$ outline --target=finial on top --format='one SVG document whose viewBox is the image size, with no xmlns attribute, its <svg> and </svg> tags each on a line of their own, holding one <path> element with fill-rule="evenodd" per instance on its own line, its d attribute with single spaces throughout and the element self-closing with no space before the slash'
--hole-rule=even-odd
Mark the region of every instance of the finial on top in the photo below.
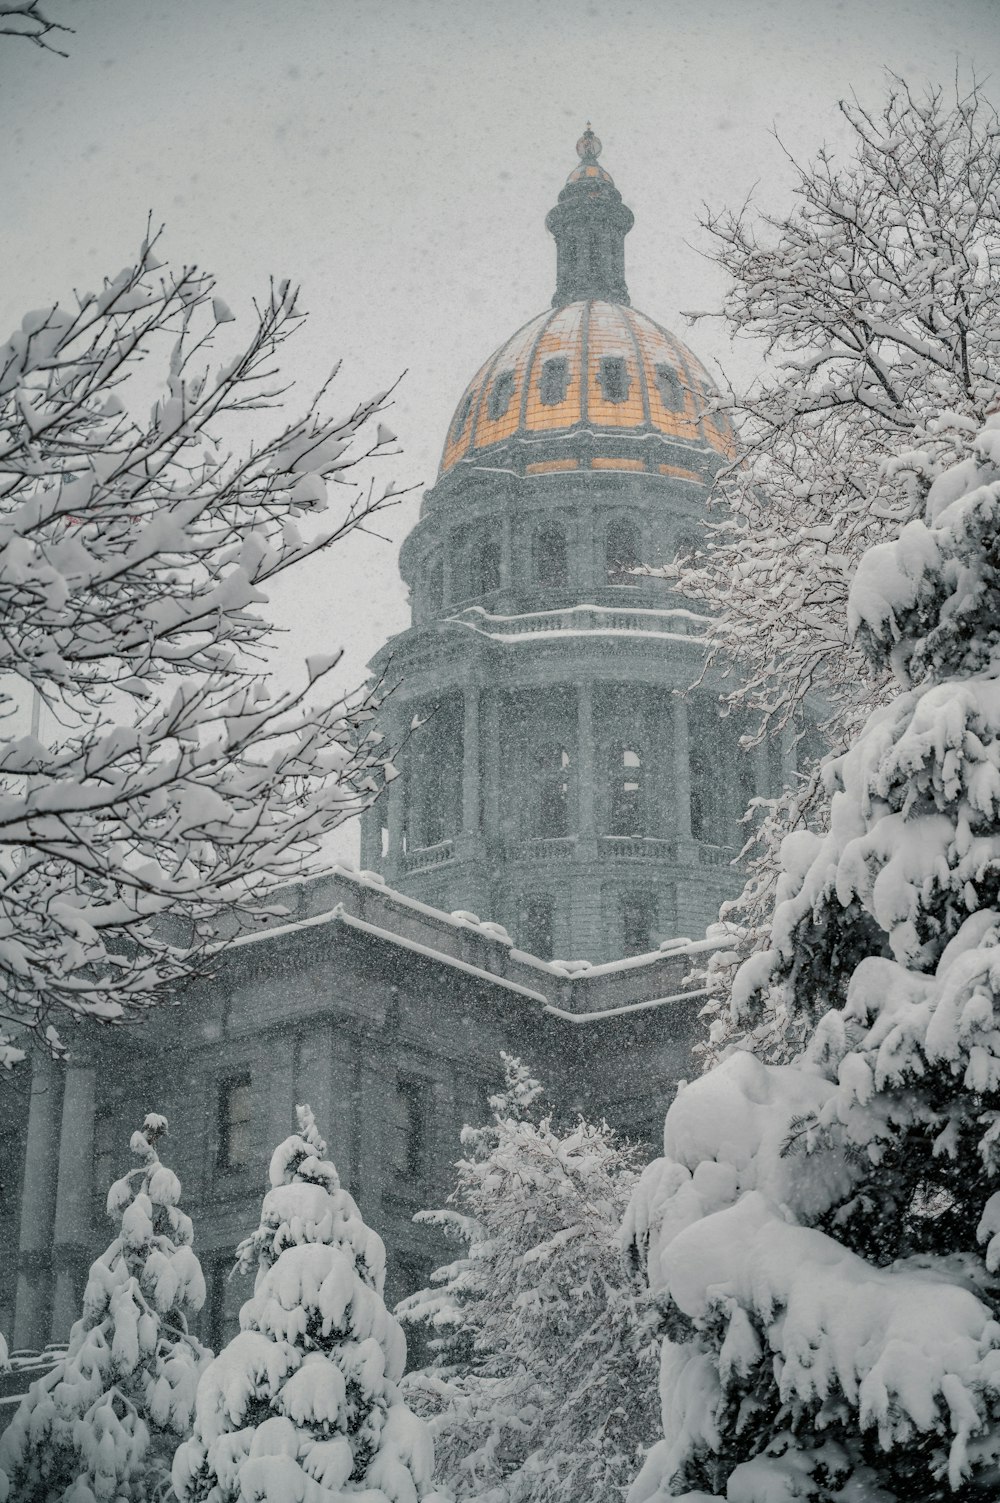
<svg viewBox="0 0 1000 1503">
<path fill-rule="evenodd" d="M 595 163 L 602 150 L 602 144 L 599 138 L 593 133 L 589 120 L 584 133 L 576 143 L 576 150 L 578 155 L 583 163 Z"/>
</svg>

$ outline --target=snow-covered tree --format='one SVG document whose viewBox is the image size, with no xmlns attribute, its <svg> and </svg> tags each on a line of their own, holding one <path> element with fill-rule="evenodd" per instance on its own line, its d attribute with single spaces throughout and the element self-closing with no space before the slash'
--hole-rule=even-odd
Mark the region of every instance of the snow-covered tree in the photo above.
<svg viewBox="0 0 1000 1503">
<path fill-rule="evenodd" d="M 967 1499 L 995 1495 L 1000 1484 L 1000 560 L 1000 422 L 990 418 L 967 457 L 933 482 L 922 515 L 863 556 L 850 589 L 848 623 L 852 639 L 896 685 L 896 694 L 871 716 L 848 750 L 823 767 L 829 808 L 828 832 L 793 835 L 767 949 L 747 961 L 737 977 L 736 997 L 809 1019 L 807 1047 L 788 1064 L 768 1064 L 740 1051 L 681 1091 L 665 1119 L 665 1157 L 647 1169 L 629 1215 L 629 1235 L 669 1326 L 660 1376 L 664 1435 L 630 1494 L 632 1503 L 670 1496 L 722 1496 L 745 1503 L 792 1499 Z"/>
<path fill-rule="evenodd" d="M 106 1208 L 120 1229 L 105 1254 L 92 1265 L 85 1293 L 83 1317 L 73 1325 L 67 1352 L 51 1370 L 33 1384 L 0 1442 L 0 1475 L 7 1474 L 10 1497 L 20 1503 L 149 1503 L 166 1495 L 174 1449 L 190 1429 L 198 1375 L 210 1354 L 188 1333 L 187 1321 L 204 1303 L 205 1287 L 200 1265 L 192 1247 L 192 1224 L 179 1205 L 181 1187 L 175 1174 L 160 1162 L 155 1145 L 167 1128 L 166 1118 L 151 1113 L 130 1141 L 139 1164 L 111 1187 Z"/>
<path fill-rule="evenodd" d="M 603 1123 L 583 1121 L 560 1130 L 540 1105 L 541 1086 L 520 1061 L 505 1055 L 506 1089 L 491 1099 L 492 1122 L 462 1131 L 467 1157 L 458 1164 L 458 1183 L 450 1209 L 420 1214 L 417 1219 L 438 1225 L 463 1247 L 460 1258 L 434 1275 L 432 1287 L 402 1302 L 397 1314 L 427 1327 L 434 1358 L 426 1370 L 408 1375 L 404 1389 L 413 1406 L 430 1420 L 441 1482 L 458 1498 L 490 1503 L 606 1503 L 622 1496 L 643 1451 L 655 1435 L 655 1348 L 640 1287 L 624 1265 L 618 1230 L 636 1180 L 635 1153 Z"/>
<path fill-rule="evenodd" d="M 840 155 L 826 149 L 805 165 L 793 160 L 796 202 L 791 211 L 764 214 L 748 203 L 738 212 L 710 213 L 705 222 L 710 252 L 730 285 L 721 314 L 731 337 L 754 340 L 769 359 L 762 374 L 730 397 L 741 453 L 718 477 L 707 534 L 692 566 L 679 568 L 684 586 L 710 608 L 710 660 L 733 671 L 731 701 L 762 733 L 796 735 L 804 714 L 824 718 L 830 746 L 842 750 L 892 686 L 885 664 L 866 655 L 847 629 L 846 602 L 851 577 L 862 554 L 920 511 L 930 483 L 977 431 L 996 392 L 1000 357 L 1000 119 L 976 82 L 950 102 L 941 88 L 919 94 L 891 76 L 882 109 L 870 110 L 854 99 L 839 106 L 849 137 Z M 762 939 L 779 878 L 777 849 L 784 834 L 807 826 L 823 806 L 819 780 L 809 775 L 759 824 L 746 855 L 750 875 L 742 899 L 725 910 L 737 940 L 730 957 L 718 956 L 708 980 L 723 997 L 735 965 Z M 755 1045 L 780 1050 L 783 1038 L 768 1037 Z M 712 1052 L 728 1040 L 724 1022 Z"/>
<path fill-rule="evenodd" d="M 282 416 L 268 433 L 260 409 L 284 407 L 288 383 L 278 371 L 285 344 L 301 322 L 295 290 L 282 282 L 255 309 L 249 339 L 226 341 L 231 315 L 205 272 L 162 267 L 149 240 L 135 264 L 70 306 L 32 312 L 0 352 L 0 875 L 0 1018 L 59 1052 L 59 1019 L 121 1020 L 148 1006 L 201 962 L 221 919 L 254 922 L 273 887 L 301 873 L 319 837 L 367 803 L 382 778 L 386 754 L 368 739 L 375 697 L 326 694 L 322 683 L 338 655 L 309 659 L 300 686 L 279 688 L 262 670 L 272 635 L 265 608 L 269 583 L 350 533 L 397 494 L 356 477 L 359 462 L 397 452 L 389 429 L 373 420 L 387 402 L 381 393 L 337 417 L 328 412 L 329 382 L 298 416 Z"/>
<path fill-rule="evenodd" d="M 408 1409 L 397 1386 L 405 1368 L 406 1346 L 402 1328 L 382 1300 L 386 1253 L 380 1238 L 365 1225 L 354 1201 L 342 1187 L 308 1107 L 298 1107 L 299 1131 L 274 1150 L 259 1229 L 241 1244 L 238 1256 L 243 1272 L 257 1267 L 254 1294 L 240 1312 L 241 1330 L 203 1373 L 198 1389 L 193 1437 L 176 1453 L 173 1477 L 181 1503 L 411 1503 L 432 1498 L 433 1447 L 426 1425 Z"/>
</svg>

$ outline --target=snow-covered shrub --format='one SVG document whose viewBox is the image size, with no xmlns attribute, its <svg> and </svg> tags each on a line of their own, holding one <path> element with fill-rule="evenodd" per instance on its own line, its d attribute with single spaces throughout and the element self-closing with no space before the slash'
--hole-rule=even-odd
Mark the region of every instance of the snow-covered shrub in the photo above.
<svg viewBox="0 0 1000 1503">
<path fill-rule="evenodd" d="M 33 1384 L 0 1442 L 0 1469 L 9 1478 L 10 1498 L 18 1503 L 149 1503 L 166 1495 L 174 1449 L 190 1429 L 199 1372 L 210 1354 L 188 1333 L 187 1320 L 204 1303 L 205 1287 L 200 1264 L 192 1248 L 192 1222 L 179 1208 L 181 1187 L 175 1174 L 160 1162 L 155 1145 L 167 1128 L 166 1118 L 151 1113 L 130 1143 L 140 1163 L 110 1188 L 107 1213 L 120 1225 L 116 1238 L 89 1271 L 82 1318 L 73 1325 L 67 1352 L 46 1375 Z"/>
<path fill-rule="evenodd" d="M 655 1345 L 646 1322 L 641 1289 L 623 1264 L 619 1234 L 621 1217 L 636 1181 L 635 1154 L 604 1124 L 582 1120 L 560 1130 L 540 1105 L 541 1088 L 521 1062 L 505 1055 L 506 1089 L 491 1099 L 492 1119 L 486 1126 L 462 1130 L 467 1156 L 458 1165 L 458 1182 L 449 1210 L 422 1213 L 416 1218 L 439 1226 L 463 1247 L 458 1260 L 434 1274 L 432 1287 L 404 1301 L 397 1311 L 407 1322 L 423 1322 L 431 1337 L 432 1361 L 426 1370 L 408 1375 L 404 1387 L 410 1403 L 430 1420 L 442 1483 L 459 1498 L 498 1503 L 613 1503 L 634 1474 L 643 1447 L 655 1437 Z"/>
<path fill-rule="evenodd" d="M 972 454 L 934 482 L 923 515 L 862 558 L 850 593 L 849 624 L 854 637 L 897 683 L 895 698 L 874 712 L 850 748 L 824 768 L 830 827 L 788 854 L 786 888 L 773 914 L 768 948 L 742 966 L 737 995 L 810 1020 L 806 1048 L 788 1064 L 769 1064 L 739 1052 L 681 1091 L 665 1119 L 665 1156 L 646 1170 L 629 1213 L 628 1234 L 668 1323 L 661 1373 L 663 1434 L 629 1496 L 636 1503 L 673 1496 L 725 1496 L 734 1503 L 770 1503 L 787 1499 L 961 1499 L 995 1495 L 1000 1484 L 1000 553 L 1000 417 L 993 417 L 975 442 Z"/>
<path fill-rule="evenodd" d="M 402 1327 L 382 1302 L 385 1256 L 382 1240 L 365 1225 L 354 1201 L 342 1187 L 308 1107 L 298 1107 L 299 1131 L 274 1150 L 259 1229 L 241 1244 L 238 1256 L 244 1272 L 256 1266 L 255 1291 L 240 1312 L 241 1330 L 204 1371 L 198 1389 L 193 1437 L 176 1452 L 173 1473 L 175 1490 L 183 1503 L 411 1503 L 430 1498 L 434 1449 L 426 1426 L 410 1412 L 398 1392 L 407 1354 Z"/>
</svg>

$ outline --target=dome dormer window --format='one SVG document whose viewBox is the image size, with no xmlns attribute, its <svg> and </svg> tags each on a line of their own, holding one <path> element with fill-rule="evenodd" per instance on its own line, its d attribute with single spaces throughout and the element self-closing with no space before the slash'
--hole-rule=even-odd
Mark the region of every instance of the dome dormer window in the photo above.
<svg viewBox="0 0 1000 1503">
<path fill-rule="evenodd" d="M 627 402 L 629 390 L 629 376 L 625 358 L 620 356 L 604 356 L 600 362 L 598 378 L 602 393 L 606 401 L 615 404 Z"/>
<path fill-rule="evenodd" d="M 664 407 L 672 411 L 681 411 L 684 407 L 683 389 L 676 370 L 670 365 L 665 363 L 657 363 L 654 368 L 654 372 L 657 390 Z"/>
<path fill-rule="evenodd" d="M 470 415 L 473 399 L 473 395 L 470 390 L 463 398 L 456 412 L 452 429 L 452 442 L 457 442 L 462 435 L 464 431 Z"/>
<path fill-rule="evenodd" d="M 488 401 L 488 414 L 491 421 L 497 421 L 506 415 L 514 389 L 515 380 L 514 371 L 506 370 L 499 373 L 492 384 Z"/>
<path fill-rule="evenodd" d="M 539 378 L 539 397 L 542 404 L 546 406 L 559 405 L 565 400 L 569 383 L 569 374 L 568 361 L 562 357 L 553 357 L 544 361 Z"/>
</svg>

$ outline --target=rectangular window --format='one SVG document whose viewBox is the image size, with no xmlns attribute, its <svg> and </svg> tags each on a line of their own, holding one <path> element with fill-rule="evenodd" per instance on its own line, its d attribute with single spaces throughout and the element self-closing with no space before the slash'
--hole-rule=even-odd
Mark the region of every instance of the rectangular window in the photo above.
<svg viewBox="0 0 1000 1503">
<path fill-rule="evenodd" d="M 541 404 L 548 406 L 561 404 L 565 399 L 569 381 L 568 363 L 565 358 L 556 357 L 544 360 L 539 379 L 539 393 Z"/>
<path fill-rule="evenodd" d="M 667 363 L 655 365 L 654 370 L 657 389 L 664 407 L 673 411 L 683 410 L 684 404 L 683 392 L 677 372 Z"/>
<path fill-rule="evenodd" d="M 426 1115 L 424 1107 L 426 1089 L 422 1081 L 398 1076 L 390 1106 L 389 1141 L 389 1157 L 392 1170 L 397 1177 L 405 1179 L 419 1178 L 424 1171 L 426 1162 Z"/>
<path fill-rule="evenodd" d="M 522 949 L 539 959 L 547 960 L 553 957 L 553 923 L 554 905 L 552 897 L 542 896 L 528 898 L 525 902 L 519 927 L 519 942 Z"/>
<path fill-rule="evenodd" d="M 608 402 L 618 404 L 627 401 L 629 389 L 629 381 L 626 361 L 624 357 L 607 356 L 600 359 L 599 380 L 603 395 Z"/>
<path fill-rule="evenodd" d="M 219 1109 L 219 1166 L 228 1169 L 235 1169 L 247 1166 L 251 1160 L 252 1148 L 253 1102 L 251 1080 L 248 1073 L 225 1081 L 221 1085 Z"/>
<path fill-rule="evenodd" d="M 636 892 L 625 895 L 622 901 L 622 930 L 624 955 L 629 956 L 648 953 L 655 946 L 656 900 L 651 894 L 644 892 Z"/>
</svg>

